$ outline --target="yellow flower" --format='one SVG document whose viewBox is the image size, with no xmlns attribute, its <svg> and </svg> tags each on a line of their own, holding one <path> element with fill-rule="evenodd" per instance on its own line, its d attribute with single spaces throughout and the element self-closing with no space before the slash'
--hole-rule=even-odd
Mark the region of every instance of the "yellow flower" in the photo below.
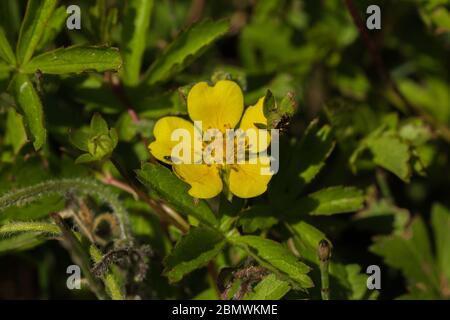
<svg viewBox="0 0 450 320">
<path fill-rule="evenodd" d="M 258 129 L 262 126 L 267 126 L 267 121 L 263 112 L 263 98 L 259 99 L 256 105 L 248 107 L 244 113 L 244 101 L 241 89 L 234 81 L 222 80 L 210 87 L 206 82 L 200 82 L 193 86 L 188 95 L 187 106 L 189 116 L 196 124 L 201 120 L 201 129 L 190 121 L 177 117 L 164 117 L 157 121 L 154 128 L 155 141 L 149 145 L 150 152 L 159 160 L 172 165 L 174 173 L 191 186 L 189 194 L 196 198 L 211 198 L 217 196 L 225 187 L 234 195 L 243 198 L 255 197 L 265 192 L 272 175 L 270 171 L 270 159 L 266 156 L 259 156 L 258 153 L 267 149 L 270 143 L 270 137 L 266 130 Z M 180 128 L 190 133 L 191 150 L 181 151 L 180 156 L 191 161 L 180 163 L 172 161 L 172 152 L 179 142 L 173 140 L 173 131 Z M 209 146 L 215 145 L 220 158 L 225 160 L 212 163 L 199 161 L 208 147 L 201 135 L 207 133 L 208 129 L 214 129 L 224 137 L 223 141 L 212 138 Z M 244 130 L 253 129 L 256 135 L 257 144 L 250 144 L 251 140 L 247 135 L 244 140 L 227 136 L 228 129 L 234 129 L 240 123 L 239 129 Z M 249 156 L 238 162 L 235 149 L 239 150 L 238 141 L 244 141 L 243 145 Z M 229 145 L 233 145 L 231 158 L 226 149 Z M 200 144 L 201 154 L 193 147 Z M 218 155 L 212 152 L 213 157 Z"/>
</svg>

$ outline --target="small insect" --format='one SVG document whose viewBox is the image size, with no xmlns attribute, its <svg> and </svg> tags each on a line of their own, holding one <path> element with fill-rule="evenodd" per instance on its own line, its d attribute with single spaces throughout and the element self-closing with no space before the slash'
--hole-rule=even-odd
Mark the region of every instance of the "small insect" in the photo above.
<svg viewBox="0 0 450 320">
<path fill-rule="evenodd" d="M 278 123 L 276 124 L 275 129 L 277 129 L 281 131 L 279 132 L 286 133 L 288 130 L 292 117 L 288 115 L 284 114 L 280 119 Z"/>
</svg>

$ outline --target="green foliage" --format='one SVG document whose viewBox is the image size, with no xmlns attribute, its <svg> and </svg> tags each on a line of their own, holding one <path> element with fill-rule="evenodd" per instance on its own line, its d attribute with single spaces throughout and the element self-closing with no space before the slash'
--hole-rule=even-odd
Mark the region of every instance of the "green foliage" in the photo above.
<svg viewBox="0 0 450 320">
<path fill-rule="evenodd" d="M 217 256 L 222 249 L 225 243 L 225 240 L 220 233 L 208 228 L 200 227 L 198 228 L 192 228 L 187 235 L 182 238 L 177 244 L 171 253 L 167 257 L 164 262 L 165 268 L 164 272 L 171 282 L 176 282 L 182 279 L 182 277 L 196 269 L 204 266 L 216 256 Z"/>
<path fill-rule="evenodd" d="M 67 48 L 63 48 L 48 52 L 35 57 L 29 62 L 24 64 L 21 69 L 25 73 L 33 73 L 39 70 L 43 73 L 54 74 L 80 73 L 90 71 L 101 72 L 120 69 L 122 62 L 118 49 L 112 48 L 89 47 L 71 47 Z"/>
<path fill-rule="evenodd" d="M 32 0 L 28 2 L 24 19 L 21 26 L 20 33 L 17 45 L 17 59 L 19 64 L 25 64 L 31 59 L 45 31 L 46 26 L 57 4 L 57 0 L 46 0 L 42 1 L 36 0 Z"/>
<path fill-rule="evenodd" d="M 32 138 L 35 150 L 39 150 L 45 143 L 47 134 L 44 121 L 44 112 L 41 100 L 33 84 L 28 76 L 24 74 L 17 74 L 13 79 L 11 85 L 16 102 L 20 112 L 22 113 L 26 120 L 26 127 Z"/>
<path fill-rule="evenodd" d="M 215 22 L 211 21 L 204 21 L 192 26 L 171 43 L 164 54 L 154 61 L 147 72 L 145 78 L 145 82 L 150 85 L 153 85 L 159 82 L 167 80 L 167 79 L 183 69 L 194 57 L 200 54 L 215 40 L 224 34 L 228 29 L 228 22 L 224 20 Z"/>
<path fill-rule="evenodd" d="M 277 300 L 281 299 L 284 295 L 290 291 L 289 283 L 285 281 L 279 280 L 276 276 L 272 274 L 263 279 L 254 289 L 254 291 L 245 298 L 251 300 Z"/>
<path fill-rule="evenodd" d="M 364 197 L 362 192 L 356 188 L 336 186 L 338 187 L 332 187 L 320 190 L 310 194 L 306 197 L 299 199 L 296 205 L 298 209 L 299 214 L 322 215 L 329 215 L 348 212 L 352 212 L 362 208 L 364 201 Z"/>
<path fill-rule="evenodd" d="M 137 173 L 139 179 L 144 184 L 158 193 L 162 198 L 166 200 L 182 213 L 194 217 L 202 222 L 212 226 L 217 225 L 217 220 L 214 214 L 204 199 L 197 202 L 196 204 L 194 200 L 188 193 L 189 186 L 185 183 L 179 180 L 170 170 L 159 164 L 145 164 Z"/>
<path fill-rule="evenodd" d="M 432 299 L 448 298 L 448 292 L 446 289 L 450 280 L 448 276 L 449 264 L 448 241 L 447 241 L 450 219 L 450 211 L 440 205 L 436 205 L 433 209 L 431 216 L 433 230 L 435 234 L 435 239 L 436 257 L 433 256 L 432 245 L 425 224 L 421 218 L 415 218 L 410 226 L 406 227 L 401 234 L 395 234 L 388 236 L 380 237 L 371 248 L 373 252 L 383 257 L 388 265 L 400 269 L 408 281 L 408 285 L 409 293 L 399 298 L 411 298 L 418 297 Z"/>
<path fill-rule="evenodd" d="M 122 50 L 124 53 L 124 62 L 125 66 L 124 71 L 124 82 L 130 86 L 135 85 L 139 82 L 140 72 L 142 64 L 142 59 L 146 46 L 146 35 L 150 22 L 154 4 L 153 0 L 146 1 L 132 0 L 133 1 L 128 1 L 124 19 L 125 22 L 122 34 L 123 47 Z"/>
<path fill-rule="evenodd" d="M 0 26 L 0 58 L 1 58 L 7 63 L 11 65 L 15 65 L 16 63 L 16 59 L 14 53 L 6 36 L 4 29 Z"/>
<path fill-rule="evenodd" d="M 230 1 L 80 0 L 82 30 L 67 30 L 67 2 L 54 0 L 1 0 L 0 5 L 0 296 L 15 298 L 14 293 L 37 287 L 35 283 L 4 292 L 4 267 L 16 262 L 18 277 L 39 279 L 39 298 L 160 299 L 378 299 L 449 299 L 450 277 L 449 145 L 450 139 L 449 47 L 450 25 L 449 0 L 403 1 L 399 6 L 382 1 L 382 42 L 377 29 L 364 34 L 353 23 L 345 3 L 353 2 L 364 19 L 367 1 L 319 1 L 289 0 Z M 188 194 L 190 187 L 167 164 L 157 161 L 148 150 L 156 122 L 164 116 L 178 116 L 189 120 L 187 97 L 194 84 L 204 80 L 212 84 L 224 79 L 235 81 L 243 90 L 245 108 L 264 98 L 263 111 L 268 124 L 254 123 L 260 129 L 279 129 L 279 167 L 262 195 L 248 199 L 227 196 L 226 191 L 211 199 L 195 199 Z M 76 264 L 82 266 L 83 290 L 65 291 L 66 273 L 55 272 L 54 260 L 61 266 Z M 382 269 L 382 290 L 368 290 L 366 268 L 374 263 Z M 327 259 L 318 259 L 325 242 L 332 256 Z M 276 156 L 274 135 L 268 155 Z M 365 46 L 367 39 L 374 43 L 370 49 Z M 62 242 L 60 250 L 50 242 Z M 226 182 L 227 170 L 219 172 Z"/>
<path fill-rule="evenodd" d="M 293 285 L 302 288 L 309 288 L 313 286 L 312 280 L 306 275 L 310 270 L 308 266 L 299 261 L 289 250 L 278 243 L 274 241 L 255 236 L 242 236 L 231 239 L 232 241 L 238 245 L 244 246 L 248 251 L 250 255 L 254 256 L 260 263 L 268 268 L 273 270 L 277 273 L 284 275 L 293 280 Z"/>
<path fill-rule="evenodd" d="M 100 115 L 96 113 L 91 120 L 90 127 L 81 129 L 76 131 L 70 136 L 70 140 L 73 145 L 82 151 L 89 152 L 80 156 L 76 159 L 76 163 L 83 163 L 101 160 L 111 155 L 111 154 L 117 145 L 118 141 L 118 136 L 115 128 L 109 129 L 107 123 Z"/>
</svg>

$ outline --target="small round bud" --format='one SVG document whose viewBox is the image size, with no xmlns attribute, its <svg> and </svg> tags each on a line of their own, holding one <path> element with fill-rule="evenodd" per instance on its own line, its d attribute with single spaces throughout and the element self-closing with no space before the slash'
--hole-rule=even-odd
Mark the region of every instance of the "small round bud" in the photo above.
<svg viewBox="0 0 450 320">
<path fill-rule="evenodd" d="M 331 249 L 330 245 L 328 241 L 324 239 L 323 239 L 319 242 L 318 249 L 318 256 L 320 261 L 324 262 L 328 260 L 330 258 L 331 254 Z"/>
</svg>

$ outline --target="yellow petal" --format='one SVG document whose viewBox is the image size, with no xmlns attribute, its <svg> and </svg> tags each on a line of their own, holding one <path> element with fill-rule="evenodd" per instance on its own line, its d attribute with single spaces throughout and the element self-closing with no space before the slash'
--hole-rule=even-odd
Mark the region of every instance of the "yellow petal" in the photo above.
<svg viewBox="0 0 450 320">
<path fill-rule="evenodd" d="M 153 130 L 154 134 L 156 140 L 149 145 L 149 148 L 152 154 L 159 160 L 168 163 L 172 163 L 171 158 L 173 148 L 178 145 L 183 141 L 190 143 L 191 149 L 191 154 L 193 158 L 194 138 L 198 137 L 194 133 L 194 126 L 191 122 L 181 118 L 177 117 L 165 117 L 158 120 L 155 125 Z M 189 138 L 184 140 L 180 137 L 179 140 L 172 141 L 172 135 L 176 129 L 185 129 L 187 134 L 189 131 Z"/>
<path fill-rule="evenodd" d="M 245 111 L 240 124 L 240 129 L 244 131 L 249 130 L 255 130 L 254 139 L 257 141 L 252 141 L 251 136 L 247 137 L 250 152 L 254 153 L 266 150 L 270 144 L 270 134 L 268 130 L 258 128 L 255 124 L 259 124 L 267 126 L 267 120 L 264 114 L 263 109 L 264 101 L 264 97 L 261 97 L 255 105 L 248 107 Z"/>
<path fill-rule="evenodd" d="M 217 167 L 213 165 L 209 166 L 205 164 L 183 164 L 179 165 L 174 165 L 173 169 L 179 178 L 183 180 L 191 186 L 189 193 L 192 197 L 203 199 L 213 198 L 221 192 L 223 187 L 221 178 L 218 171 Z"/>
<path fill-rule="evenodd" d="M 273 174 L 266 174 L 270 169 L 270 164 L 267 157 L 260 157 L 255 165 L 248 162 L 244 164 L 238 164 L 231 166 L 229 181 L 229 190 L 235 195 L 241 198 L 250 198 L 258 196 L 265 192 L 267 190 L 267 186 Z"/>
<path fill-rule="evenodd" d="M 240 88 L 235 82 L 227 80 L 220 80 L 212 87 L 205 82 L 198 83 L 189 91 L 187 103 L 189 115 L 193 121 L 202 121 L 202 128 L 205 132 L 208 129 L 218 129 L 223 132 L 228 128 L 234 128 L 238 123 L 242 115 L 244 105 L 242 92 Z"/>
</svg>

